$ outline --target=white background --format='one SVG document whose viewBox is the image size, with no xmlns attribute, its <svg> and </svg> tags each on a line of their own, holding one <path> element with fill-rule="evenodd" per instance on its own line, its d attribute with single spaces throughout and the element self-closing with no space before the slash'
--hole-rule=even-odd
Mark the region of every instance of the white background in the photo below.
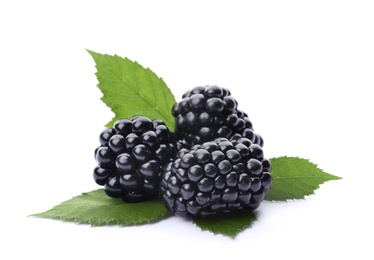
<svg viewBox="0 0 374 260">
<path fill-rule="evenodd" d="M 373 95 L 370 91 L 374 86 L 374 5 L 372 1 L 287 1 L 141 1 L 0 1 L 0 66 L 1 160 L 0 217 L 1 259 L 120 259 L 165 259 L 322 259 L 373 259 L 373 163 Z M 230 89 L 242 109 L 248 113 L 255 128 L 265 139 L 265 154 L 268 158 L 285 155 L 309 158 L 327 172 L 344 178 L 326 183 L 306 200 L 283 203 L 264 202 L 258 210 L 259 220 L 253 227 L 239 234 L 234 240 L 207 232 L 202 232 L 191 223 L 175 217 L 154 224 L 137 227 L 93 227 L 31 217 L 27 215 L 43 211 L 78 194 L 98 188 L 91 176 L 95 163 L 92 152 L 98 144 L 98 135 L 113 114 L 100 100 L 101 94 L 96 85 L 94 61 L 85 49 L 128 57 L 151 69 L 164 79 L 179 101 L 183 92 L 197 85 L 214 84 Z"/>
</svg>

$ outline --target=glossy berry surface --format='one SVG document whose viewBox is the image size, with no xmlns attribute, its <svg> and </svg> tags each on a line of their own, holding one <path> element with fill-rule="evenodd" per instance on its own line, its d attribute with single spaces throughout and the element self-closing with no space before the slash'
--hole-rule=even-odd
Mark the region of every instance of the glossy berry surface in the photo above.
<svg viewBox="0 0 374 260">
<path fill-rule="evenodd" d="M 143 116 L 136 116 L 129 119 L 122 119 L 115 122 L 113 128 L 104 129 L 99 136 L 100 146 L 95 149 L 95 158 L 98 164 L 93 171 L 93 177 L 95 182 L 99 185 L 103 186 L 107 195 L 114 198 L 120 198 L 127 202 L 138 202 L 153 199 L 159 197 L 159 189 L 161 178 L 161 170 L 164 165 L 170 162 L 175 156 L 177 148 L 173 135 L 161 120 L 152 120 Z"/>
<path fill-rule="evenodd" d="M 236 135 L 236 138 L 229 140 L 225 138 L 218 138 L 213 141 L 194 146 L 189 150 L 184 148 L 179 151 L 174 161 L 166 165 L 163 169 L 163 175 L 161 183 L 161 190 L 163 200 L 168 209 L 174 212 L 178 215 L 195 217 L 200 216 L 204 217 L 218 215 L 246 209 L 253 210 L 259 206 L 271 186 L 272 178 L 270 173 L 271 169 L 271 165 L 269 160 L 263 157 L 262 148 L 247 138 Z M 212 95 L 220 91 L 212 91 Z"/>
<path fill-rule="evenodd" d="M 254 133 L 252 124 L 247 114 L 237 109 L 238 103 L 231 95 L 230 90 L 213 85 L 199 86 L 188 91 L 182 96 L 182 100 L 174 105 L 172 109 L 172 113 L 175 119 L 176 128 L 175 132 L 177 139 L 182 141 L 191 146 L 197 144 L 201 144 L 219 137 L 231 138 L 233 135 L 238 134 L 247 138 L 253 143 L 263 146 L 263 141 L 260 135 Z"/>
</svg>

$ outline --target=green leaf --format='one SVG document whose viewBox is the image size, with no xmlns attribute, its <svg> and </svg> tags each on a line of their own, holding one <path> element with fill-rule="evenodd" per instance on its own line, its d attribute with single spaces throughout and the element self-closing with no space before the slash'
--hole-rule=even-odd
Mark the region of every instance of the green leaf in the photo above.
<svg viewBox="0 0 374 260">
<path fill-rule="evenodd" d="M 172 93 L 163 80 L 148 68 L 144 68 L 136 62 L 114 55 L 101 54 L 88 50 L 96 64 L 97 71 L 96 75 L 99 82 L 97 86 L 103 93 L 102 101 L 115 113 L 115 117 L 105 126 L 111 127 L 117 119 L 130 118 L 135 115 L 141 115 L 149 117 L 151 119 L 159 119 L 163 120 L 169 129 L 173 132 L 175 123 L 171 111 L 172 107 L 176 101 Z"/>
<path fill-rule="evenodd" d="M 215 234 L 219 234 L 233 238 L 239 233 L 247 228 L 251 227 L 254 221 L 258 220 L 257 219 L 256 213 L 252 211 L 244 211 L 239 213 L 223 216 L 212 218 L 196 218 L 193 220 L 194 224 L 203 230 L 211 232 Z"/>
<path fill-rule="evenodd" d="M 45 212 L 34 214 L 31 216 L 55 219 L 83 224 L 91 224 L 92 226 L 109 225 L 119 225 L 123 226 L 138 225 L 156 221 L 164 218 L 168 215 L 168 211 L 162 202 L 158 200 L 150 201 L 139 203 L 126 203 L 119 199 L 114 199 L 107 196 L 102 188 L 75 197 L 60 204 Z"/>
<path fill-rule="evenodd" d="M 318 168 L 316 164 L 311 163 L 309 160 L 296 157 L 285 157 L 274 158 L 270 159 L 272 166 L 272 171 L 271 171 L 273 182 L 271 187 L 264 200 L 275 201 L 283 201 L 295 199 L 303 199 L 307 196 L 313 194 L 315 190 L 319 188 L 320 185 L 327 181 L 341 179 L 340 177 L 329 174 Z"/>
</svg>

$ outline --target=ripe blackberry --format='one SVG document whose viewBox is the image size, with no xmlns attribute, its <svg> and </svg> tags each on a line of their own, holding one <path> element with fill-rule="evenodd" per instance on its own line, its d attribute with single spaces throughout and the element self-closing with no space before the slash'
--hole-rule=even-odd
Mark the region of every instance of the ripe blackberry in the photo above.
<svg viewBox="0 0 374 260">
<path fill-rule="evenodd" d="M 246 209 L 253 210 L 257 208 L 264 198 L 270 187 L 272 182 L 270 161 L 264 157 L 262 148 L 257 144 L 253 144 L 249 139 L 237 136 L 231 141 L 225 138 L 218 138 L 213 141 L 207 142 L 203 144 L 193 146 L 190 150 L 184 149 L 179 151 L 174 161 L 166 165 L 163 170 L 163 177 L 161 183 L 161 189 L 163 200 L 168 209 L 174 212 L 178 215 L 195 217 L 200 216 L 204 217 L 233 212 Z"/>
<path fill-rule="evenodd" d="M 205 142 L 213 140 L 218 137 L 231 138 L 234 134 L 238 133 L 245 136 L 253 142 L 262 146 L 263 142 L 261 137 L 253 132 L 253 126 L 246 113 L 237 109 L 238 102 L 232 97 L 229 90 L 213 85 L 199 86 L 192 89 L 183 94 L 181 101 L 176 103 L 172 109 L 172 113 L 175 118 L 176 127 L 175 132 L 177 139 L 181 140 L 189 145 L 201 144 Z"/>
<path fill-rule="evenodd" d="M 162 167 L 173 159 L 176 153 L 177 148 L 173 135 L 161 120 L 150 120 L 149 118 L 141 116 L 136 116 L 129 119 L 122 119 L 114 123 L 114 127 L 103 130 L 99 137 L 100 145 L 95 151 L 95 158 L 98 164 L 93 171 L 93 177 L 96 183 L 104 187 L 106 194 L 111 197 L 120 198 L 127 202 L 137 202 L 151 199 L 159 196 L 159 187 L 161 179 L 161 171 Z"/>
</svg>

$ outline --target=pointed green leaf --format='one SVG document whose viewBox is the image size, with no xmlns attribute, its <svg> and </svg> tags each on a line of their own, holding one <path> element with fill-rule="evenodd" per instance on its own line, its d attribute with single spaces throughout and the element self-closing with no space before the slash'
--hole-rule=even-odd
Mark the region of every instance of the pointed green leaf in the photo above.
<svg viewBox="0 0 374 260">
<path fill-rule="evenodd" d="M 136 62 L 131 61 L 127 58 L 123 58 L 116 55 L 113 56 L 105 54 L 101 54 L 88 50 L 96 64 L 97 71 L 96 75 L 99 82 L 97 86 L 103 93 L 102 101 L 115 113 L 115 117 L 105 126 L 111 127 L 116 120 L 126 118 L 130 118 L 135 115 L 141 115 L 149 117 L 151 119 L 162 119 L 172 132 L 174 128 L 174 119 L 171 113 L 171 109 L 175 102 L 174 96 L 163 80 L 148 68 L 144 68 Z"/>
<path fill-rule="evenodd" d="M 295 199 L 302 199 L 309 195 L 314 194 L 314 191 L 319 188 L 320 185 L 327 181 L 341 179 L 340 177 L 329 174 L 318 168 L 316 164 L 311 163 L 309 160 L 296 157 L 285 157 L 274 158 L 270 159 L 272 166 L 271 175 L 272 173 L 273 182 L 271 187 L 264 200 L 275 201 L 283 201 Z"/>
<path fill-rule="evenodd" d="M 34 214 L 31 216 L 55 219 L 83 224 L 91 224 L 92 226 L 107 225 L 119 225 L 123 226 L 138 225 L 156 221 L 164 218 L 168 215 L 168 211 L 162 202 L 158 200 L 150 201 L 139 203 L 126 203 L 119 199 L 114 199 L 107 196 L 102 188 L 75 197 L 60 204 L 45 212 Z"/>
<path fill-rule="evenodd" d="M 193 220 L 194 224 L 203 230 L 211 232 L 215 234 L 219 234 L 233 238 L 239 233 L 247 228 L 251 227 L 254 221 L 258 220 L 257 219 L 256 213 L 251 211 L 244 211 L 239 213 L 223 216 L 212 218 L 196 218 Z"/>
</svg>

